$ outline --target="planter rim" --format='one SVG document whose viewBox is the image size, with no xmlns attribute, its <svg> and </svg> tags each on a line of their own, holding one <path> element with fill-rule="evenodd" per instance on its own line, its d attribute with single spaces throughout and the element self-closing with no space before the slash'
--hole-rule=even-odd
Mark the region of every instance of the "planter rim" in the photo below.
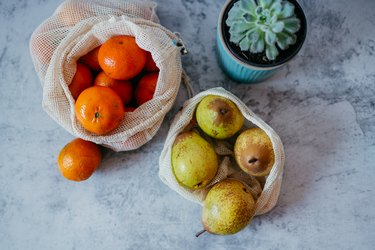
<svg viewBox="0 0 375 250">
<path fill-rule="evenodd" d="M 298 6 L 302 11 L 302 17 L 301 22 L 303 22 L 303 26 L 305 27 L 303 34 L 302 32 L 303 37 L 302 41 L 300 45 L 292 55 L 283 62 L 273 65 L 270 66 L 266 65 L 263 66 L 250 64 L 249 62 L 245 62 L 245 60 L 242 60 L 229 49 L 227 44 L 225 41 L 224 36 L 222 30 L 222 26 L 224 14 L 225 13 L 227 9 L 229 4 L 234 1 L 240 1 L 238 0 L 226 0 L 226 1 L 220 12 L 218 20 L 217 29 L 217 31 L 220 41 L 223 45 L 223 47 L 227 54 L 234 60 L 239 64 L 244 67 L 251 69 L 260 70 L 267 70 L 276 69 L 283 66 L 296 56 L 303 45 L 306 37 L 307 31 L 307 26 L 306 17 L 302 8 L 298 2 L 297 0 L 295 0 L 295 1 Z"/>
</svg>

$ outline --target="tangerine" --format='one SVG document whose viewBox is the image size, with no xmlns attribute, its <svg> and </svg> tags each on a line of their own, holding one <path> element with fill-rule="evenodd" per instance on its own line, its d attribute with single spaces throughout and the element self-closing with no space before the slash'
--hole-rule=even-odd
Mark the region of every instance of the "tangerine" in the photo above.
<svg viewBox="0 0 375 250">
<path fill-rule="evenodd" d="M 120 80 L 113 79 L 108 76 L 102 71 L 97 76 L 94 81 L 94 86 L 100 86 L 109 87 L 113 89 L 121 98 L 124 105 L 126 105 L 132 100 L 132 96 L 133 88 L 132 84 L 130 81 Z"/>
<path fill-rule="evenodd" d="M 141 105 L 146 102 L 152 99 L 154 95 L 157 83 L 158 77 L 158 73 L 150 73 L 145 75 L 139 80 L 135 93 L 135 99 L 138 105 Z"/>
<path fill-rule="evenodd" d="M 63 147 L 59 154 L 57 161 L 59 168 L 61 173 L 66 179 L 74 181 L 82 181 L 88 179 L 92 175 L 99 165 L 101 161 L 101 153 L 99 147 L 94 143 L 78 138 L 73 140 L 69 143 Z"/>
<path fill-rule="evenodd" d="M 69 89 L 75 101 L 77 99 L 81 92 L 92 85 L 93 77 L 92 73 L 88 67 L 81 63 L 77 63 L 76 73 L 75 74 L 73 78 L 71 83 L 69 85 Z"/>
<path fill-rule="evenodd" d="M 150 52 L 147 52 L 147 57 L 145 66 L 145 70 L 149 72 L 154 72 L 159 71 L 159 69 L 156 65 L 155 61 L 154 61 Z"/>
<path fill-rule="evenodd" d="M 128 80 L 134 77 L 140 73 L 144 67 L 146 62 L 147 53 L 137 45 L 135 38 L 130 36 L 120 35 L 121 36 L 116 36 L 109 39 L 100 47 L 98 57 L 100 66 L 107 75 L 112 78 L 119 80 Z"/>
<path fill-rule="evenodd" d="M 90 68 L 95 71 L 100 71 L 101 69 L 100 64 L 99 66 L 98 55 L 99 51 L 100 47 L 100 45 L 85 55 L 81 57 L 81 62 L 88 66 Z"/>
<path fill-rule="evenodd" d="M 125 107 L 125 112 L 134 112 L 136 108 L 134 107 Z"/>
<path fill-rule="evenodd" d="M 101 86 L 93 86 L 83 91 L 79 96 L 75 104 L 75 114 L 77 119 L 84 128 L 89 131 L 98 135 L 103 135 L 108 133 L 117 128 L 120 124 L 124 116 L 124 106 L 120 97 L 115 91 L 110 88 Z"/>
</svg>

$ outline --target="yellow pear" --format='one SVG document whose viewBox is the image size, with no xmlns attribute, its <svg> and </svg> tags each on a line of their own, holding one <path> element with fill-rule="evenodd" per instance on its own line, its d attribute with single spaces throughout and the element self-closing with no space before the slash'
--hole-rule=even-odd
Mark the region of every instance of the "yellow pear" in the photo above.
<svg viewBox="0 0 375 250">
<path fill-rule="evenodd" d="M 272 143 L 270 139 L 267 135 L 262 129 L 258 128 L 251 128 L 242 132 L 238 137 L 235 143 L 234 149 L 234 153 L 235 159 L 240 168 L 245 172 L 251 175 L 256 176 L 264 176 L 268 175 L 272 168 L 274 164 L 274 153 Z"/>
<path fill-rule="evenodd" d="M 255 201 L 249 189 L 245 184 L 238 180 L 232 179 L 225 179 L 212 187 L 208 193 L 204 202 L 202 214 L 202 223 L 205 229 L 196 235 L 197 237 L 205 231 L 214 234 L 225 235 L 237 233 L 247 226 L 251 220 L 255 210 Z"/>
<path fill-rule="evenodd" d="M 203 188 L 212 181 L 216 174 L 218 169 L 218 159 L 216 154 L 212 145 L 195 132 L 191 131 L 184 132 L 177 136 L 172 147 L 172 169 L 175 176 L 180 185 L 194 190 Z"/>
<path fill-rule="evenodd" d="M 230 100 L 226 98 L 219 96 L 209 95 L 204 97 L 198 105 L 196 112 L 196 116 L 197 122 L 200 128 L 208 135 L 214 138 L 219 139 L 225 139 L 231 137 L 241 129 L 244 123 L 244 118 L 242 114 L 236 105 Z"/>
</svg>

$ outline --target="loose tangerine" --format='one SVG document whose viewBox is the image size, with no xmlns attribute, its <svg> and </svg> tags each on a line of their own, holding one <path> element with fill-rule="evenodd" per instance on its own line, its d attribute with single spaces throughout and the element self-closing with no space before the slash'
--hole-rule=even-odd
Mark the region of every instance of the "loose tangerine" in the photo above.
<svg viewBox="0 0 375 250">
<path fill-rule="evenodd" d="M 85 55 L 81 57 L 81 62 L 88 66 L 90 68 L 95 71 L 100 71 L 101 69 L 100 64 L 99 66 L 98 55 L 99 51 L 100 47 L 100 45 Z"/>
<path fill-rule="evenodd" d="M 137 45 L 134 37 L 122 35 L 120 36 L 113 37 L 103 43 L 99 51 L 98 57 L 100 66 L 107 75 L 112 78 L 120 80 L 128 80 L 134 77 L 140 73 L 144 67 L 146 62 L 147 53 Z"/>
<path fill-rule="evenodd" d="M 75 74 L 73 78 L 71 83 L 69 85 L 69 89 L 75 101 L 77 99 L 81 92 L 92 85 L 93 80 L 93 76 L 89 68 L 83 64 L 81 63 L 77 63 L 76 73 Z"/>
<path fill-rule="evenodd" d="M 121 98 L 124 105 L 126 105 L 132 100 L 132 96 L 133 88 L 132 83 L 129 81 L 112 79 L 103 72 L 100 72 L 97 76 L 94 81 L 94 86 L 100 86 L 109 87 L 113 89 L 120 97 Z"/>
<path fill-rule="evenodd" d="M 57 162 L 61 173 L 66 179 L 74 181 L 82 181 L 88 179 L 92 175 L 99 165 L 101 161 L 101 153 L 99 147 L 94 143 L 78 138 L 72 141 L 63 147 L 59 154 Z"/>
<path fill-rule="evenodd" d="M 121 99 L 117 93 L 113 90 L 111 88 L 99 86 L 93 86 L 83 91 L 78 98 L 75 105 L 75 114 L 77 119 L 84 128 L 89 131 L 98 135 L 103 135 L 108 133 L 117 128 L 120 124 L 124 116 L 124 106 Z"/>
</svg>

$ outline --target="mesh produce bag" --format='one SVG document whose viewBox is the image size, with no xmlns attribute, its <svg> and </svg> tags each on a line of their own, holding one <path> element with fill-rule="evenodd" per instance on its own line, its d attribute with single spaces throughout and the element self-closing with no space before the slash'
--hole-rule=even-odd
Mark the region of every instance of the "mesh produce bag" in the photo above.
<svg viewBox="0 0 375 250">
<path fill-rule="evenodd" d="M 215 88 L 202 92 L 185 102 L 182 110 L 176 116 L 171 126 L 163 149 L 159 161 L 159 176 L 163 182 L 175 191 L 187 199 L 197 203 L 202 204 L 210 188 L 216 183 L 226 178 L 233 178 L 241 180 L 248 185 L 253 195 L 256 199 L 256 204 L 255 215 L 264 214 L 273 208 L 276 204 L 279 194 L 282 180 L 282 176 L 285 159 L 283 145 L 278 135 L 262 120 L 251 111 L 242 101 L 232 94 L 222 88 Z M 218 95 L 229 99 L 236 104 L 246 120 L 245 127 L 252 127 L 256 126 L 262 129 L 270 138 L 272 142 L 275 156 L 275 163 L 262 188 L 261 184 L 256 178 L 249 175 L 244 172 L 230 159 L 233 154 L 232 147 L 229 142 L 206 138 L 214 145 L 216 153 L 220 156 L 220 163 L 218 171 L 214 179 L 209 185 L 202 189 L 194 191 L 180 186 L 173 174 L 171 162 L 171 156 L 172 146 L 175 140 L 176 136 L 186 129 L 193 117 L 196 108 L 199 102 L 207 95 Z"/>
<path fill-rule="evenodd" d="M 182 69 L 181 62 L 181 50 L 179 37 L 160 25 L 156 12 L 156 3 L 147 1 L 105 0 L 71 0 L 63 3 L 57 8 L 53 15 L 43 22 L 33 33 L 30 42 L 30 50 L 34 65 L 43 87 L 43 100 L 42 105 L 45 111 L 59 124 L 73 135 L 102 145 L 117 151 L 122 151 L 135 149 L 143 145 L 153 137 L 159 128 L 165 115 L 171 108 L 177 95 L 181 80 Z M 119 127 L 107 135 L 99 136 L 86 131 L 76 119 L 74 111 L 74 101 L 68 87 L 75 73 L 77 60 L 110 38 L 119 35 L 127 35 L 134 36 L 138 45 L 143 49 L 151 52 L 153 59 L 160 70 L 157 85 L 153 99 L 137 108 L 134 112 L 126 113 L 125 117 Z"/>
</svg>

